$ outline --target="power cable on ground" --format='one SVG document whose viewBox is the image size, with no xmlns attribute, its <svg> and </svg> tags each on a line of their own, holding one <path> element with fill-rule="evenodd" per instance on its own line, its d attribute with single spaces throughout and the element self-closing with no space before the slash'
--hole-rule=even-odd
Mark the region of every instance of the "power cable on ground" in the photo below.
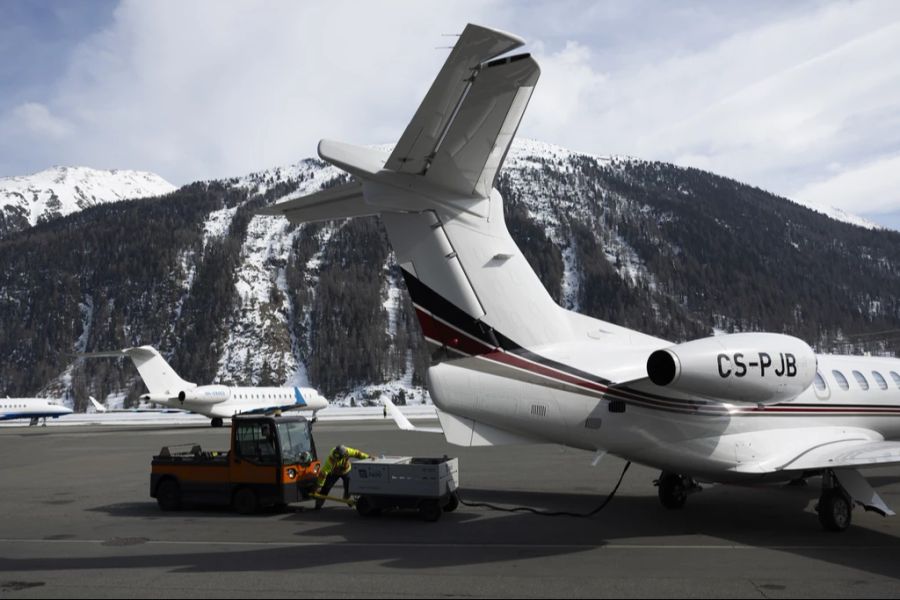
<svg viewBox="0 0 900 600">
<path fill-rule="evenodd" d="M 458 496 L 460 504 L 470 507 L 477 508 L 485 508 L 496 511 L 515 513 L 516 512 L 527 512 L 540 516 L 555 517 L 564 516 L 580 518 L 588 518 L 593 516 L 603 510 L 609 503 L 615 495 L 621 484 L 631 464 L 631 461 L 627 462 L 622 471 L 615 487 L 606 498 L 598 507 L 587 513 L 576 513 L 568 511 L 546 511 L 524 506 L 516 507 L 503 507 L 488 503 L 468 502 Z"/>
</svg>

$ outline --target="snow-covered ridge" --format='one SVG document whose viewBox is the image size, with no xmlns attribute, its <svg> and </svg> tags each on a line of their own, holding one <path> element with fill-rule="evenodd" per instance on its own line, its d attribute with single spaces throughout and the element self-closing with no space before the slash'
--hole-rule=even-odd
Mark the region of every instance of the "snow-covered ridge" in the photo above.
<svg viewBox="0 0 900 600">
<path fill-rule="evenodd" d="M 100 170 L 83 167 L 61 167 L 57 166 L 31 175 L 0 178 L 0 213 L 23 217 L 31 227 L 40 221 L 70 214 L 94 205 L 128 199 L 158 196 L 173 192 L 176 187 L 156 174 L 142 171 L 124 170 Z"/>
<path fill-rule="evenodd" d="M 830 206 L 817 204 L 812 202 L 807 202 L 796 199 L 789 199 L 790 201 L 825 215 L 832 219 L 869 229 L 884 229 L 884 227 L 857 215 L 852 214 L 838 208 Z"/>
<path fill-rule="evenodd" d="M 653 162 L 627 155 L 595 155 L 573 151 L 557 145 L 526 138 L 516 138 L 511 146 L 504 165 L 504 169 L 520 169 L 550 167 L 565 172 L 572 169 L 571 158 L 587 158 L 602 166 L 613 166 L 631 163 L 653 164 Z M 883 227 L 867 219 L 835 207 L 788 198 L 790 201 L 825 215 L 832 219 L 869 229 L 883 229 Z M 535 162 L 534 158 L 543 159 L 545 163 Z"/>
</svg>

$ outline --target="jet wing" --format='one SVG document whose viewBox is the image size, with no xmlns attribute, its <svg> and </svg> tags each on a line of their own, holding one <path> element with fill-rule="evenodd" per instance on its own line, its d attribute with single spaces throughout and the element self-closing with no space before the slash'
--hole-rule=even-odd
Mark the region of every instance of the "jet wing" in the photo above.
<svg viewBox="0 0 900 600">
<path fill-rule="evenodd" d="M 805 470 L 834 469 L 851 467 L 884 466 L 900 464 L 900 442 L 892 441 L 874 441 L 861 439 L 840 441 L 811 448 L 783 466 L 781 470 Z"/>
</svg>

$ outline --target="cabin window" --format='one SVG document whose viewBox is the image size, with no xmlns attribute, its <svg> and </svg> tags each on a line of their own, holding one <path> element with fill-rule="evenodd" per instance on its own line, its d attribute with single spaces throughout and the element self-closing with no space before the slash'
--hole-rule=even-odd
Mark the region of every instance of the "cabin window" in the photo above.
<svg viewBox="0 0 900 600">
<path fill-rule="evenodd" d="M 859 371 L 853 369 L 852 373 L 859 385 L 863 390 L 869 390 L 869 384 L 864 375 Z"/>
<path fill-rule="evenodd" d="M 890 374 L 897 387 L 900 388 L 900 374 L 897 373 L 891 370 Z"/>
<path fill-rule="evenodd" d="M 814 382 L 815 388 L 819 391 L 826 391 L 827 387 L 825 380 L 819 372 L 816 372 Z"/>
<path fill-rule="evenodd" d="M 237 455 L 251 462 L 258 464 L 275 464 L 277 460 L 275 441 L 275 434 L 272 423 L 253 421 L 254 422 L 240 422 L 235 433 L 236 449 Z"/>
<path fill-rule="evenodd" d="M 837 370 L 833 370 L 832 373 L 836 381 L 841 389 L 845 391 L 849 389 L 849 384 L 847 380 L 841 372 Z"/>
<path fill-rule="evenodd" d="M 888 390 L 888 385 L 885 379 L 880 373 L 876 371 L 872 371 L 872 375 L 881 390 Z"/>
</svg>

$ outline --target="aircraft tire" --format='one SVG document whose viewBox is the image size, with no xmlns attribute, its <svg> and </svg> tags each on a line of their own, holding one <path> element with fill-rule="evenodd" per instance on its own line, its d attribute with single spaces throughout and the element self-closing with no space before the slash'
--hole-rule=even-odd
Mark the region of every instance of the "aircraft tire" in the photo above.
<svg viewBox="0 0 900 600">
<path fill-rule="evenodd" d="M 684 507 L 688 494 L 688 489 L 684 476 L 674 473 L 662 472 L 658 480 L 658 496 L 660 501 L 665 508 L 672 510 L 680 509 Z"/>
<path fill-rule="evenodd" d="M 211 427 L 218 428 L 222 427 L 223 425 L 223 419 L 221 418 L 212 418 L 211 421 Z"/>
<path fill-rule="evenodd" d="M 845 530 L 850 526 L 852 518 L 852 505 L 845 495 L 840 491 L 836 489 L 833 489 L 824 491 L 818 503 L 817 510 L 820 523 L 826 531 L 840 532 Z"/>
</svg>

